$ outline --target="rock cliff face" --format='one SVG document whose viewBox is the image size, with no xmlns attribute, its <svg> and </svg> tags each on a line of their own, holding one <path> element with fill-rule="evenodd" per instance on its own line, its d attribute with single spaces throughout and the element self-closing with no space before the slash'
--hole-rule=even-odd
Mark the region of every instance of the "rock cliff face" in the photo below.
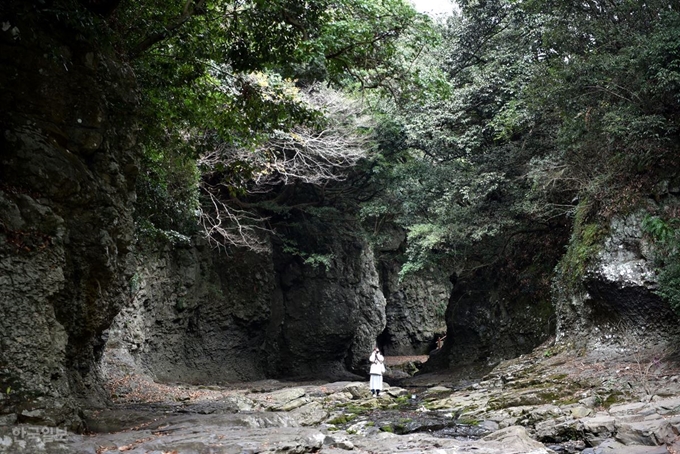
<svg viewBox="0 0 680 454">
<path fill-rule="evenodd" d="M 555 328 L 551 324 L 553 315 L 550 299 L 538 300 L 530 298 L 518 298 L 505 290 L 497 272 L 490 270 L 484 270 L 457 281 L 452 292 L 446 315 L 448 329 L 444 347 L 440 352 L 436 352 L 426 365 L 428 371 L 440 368 L 464 368 L 470 366 L 488 368 L 504 359 L 512 358 L 530 351 L 548 338 Z"/>
<path fill-rule="evenodd" d="M 329 268 L 313 268 L 275 246 L 273 256 L 219 255 L 198 243 L 157 246 L 137 249 L 132 211 L 137 170 L 134 115 L 137 104 L 135 80 L 130 70 L 67 23 L 72 19 L 54 20 L 53 11 L 15 2 L 12 15 L 3 16 L 0 44 L 1 125 L 0 186 L 0 308 L 4 316 L 0 321 L 0 424 L 25 422 L 80 428 L 80 405 L 101 405 L 105 400 L 99 364 L 105 346 L 131 352 L 133 359 L 162 381 L 217 382 L 284 376 L 329 376 L 363 371 L 365 358 L 385 324 L 384 303 L 371 248 L 362 240 L 335 237 L 328 246 L 335 258 Z"/>
<path fill-rule="evenodd" d="M 563 281 L 557 281 L 555 302 L 557 311 L 558 339 L 577 336 L 583 337 L 595 333 L 612 329 L 639 337 L 651 337 L 666 338 L 680 334 L 678 317 L 664 300 L 655 293 L 657 282 L 653 261 L 654 246 L 644 234 L 641 226 L 643 218 L 654 208 L 650 207 L 628 215 L 614 217 L 600 240 L 596 243 L 597 251 L 587 266 L 583 277 L 577 287 L 567 287 Z"/>
<path fill-rule="evenodd" d="M 180 243 L 147 245 L 136 253 L 136 270 L 130 281 L 130 303 L 119 313 L 110 329 L 107 349 L 121 349 L 131 354 L 137 364 L 157 379 L 164 382 L 213 383 L 261 378 L 265 375 L 266 363 L 261 354 L 271 307 L 271 299 L 275 286 L 271 265 L 265 258 L 250 254 L 228 257 L 216 253 L 201 242 L 187 242 Z"/>
<path fill-rule="evenodd" d="M 551 297 L 550 276 L 555 265 L 560 258 L 566 230 L 563 225 L 548 229 L 543 229 L 509 238 L 503 254 L 498 254 L 493 262 L 477 267 L 474 271 L 463 272 L 452 278 L 454 283 L 446 311 L 447 337 L 442 349 L 434 353 L 425 365 L 424 371 L 433 371 L 439 369 L 459 369 L 465 374 L 483 372 L 502 360 L 516 357 L 530 351 L 548 339 L 555 331 L 555 315 Z"/>
<path fill-rule="evenodd" d="M 393 231 L 394 242 L 390 246 L 381 248 L 378 264 L 381 285 L 386 301 L 386 329 L 379 335 L 378 342 L 386 355 L 426 355 L 436 347 L 436 338 L 446 333 L 446 324 L 444 316 L 451 292 L 452 285 L 449 279 L 449 273 L 443 268 L 432 268 L 416 275 L 408 275 L 401 281 L 399 274 L 402 264 L 399 253 L 405 236 L 402 232 Z"/>
<path fill-rule="evenodd" d="M 333 246 L 335 259 L 327 269 L 304 265 L 299 258 L 287 255 L 276 249 L 273 255 L 245 253 L 235 256 L 226 256 L 208 248 L 199 239 L 195 243 L 148 250 L 138 255 L 137 271 L 131 281 L 131 304 L 120 313 L 110 331 L 109 349 L 122 348 L 130 352 L 135 360 L 154 377 L 164 382 L 219 383 L 260 379 L 267 377 L 346 377 L 349 371 L 363 372 L 363 364 L 385 322 L 384 308 L 385 302 L 379 287 L 372 254 L 367 244 L 359 241 L 343 241 L 338 239 Z"/>
<path fill-rule="evenodd" d="M 1 405 L 4 422 L 25 421 L 77 427 L 79 423 L 72 395 L 97 397 L 96 363 L 104 343 L 101 335 L 126 300 L 128 276 L 132 273 L 130 249 L 134 230 L 129 208 L 135 182 L 134 129 L 125 117 L 136 105 L 134 80 L 126 67 L 78 38 L 76 31 L 60 28 L 45 15 L 27 14 L 5 17 L 0 35 L 0 86 L 12 88 L 0 91 L 2 134 L 0 138 L 0 306 L 1 313 L 0 386 L 3 391 Z"/>
<path fill-rule="evenodd" d="M 368 355 L 375 344 L 376 337 L 385 327 L 385 299 L 381 291 L 372 250 L 368 244 L 360 239 L 335 237 L 330 248 L 333 258 L 330 266 L 314 268 L 302 264 L 300 259 L 275 251 L 274 262 L 279 284 L 268 329 L 266 352 L 272 373 L 276 376 L 320 375 L 337 376 L 345 369 L 364 374 Z"/>
<path fill-rule="evenodd" d="M 132 211 L 137 170 L 134 113 L 137 104 L 135 79 L 128 68 L 78 34 L 29 5 L 26 15 L 8 18 L 0 35 L 1 70 L 0 84 L 13 90 L 2 90 L 0 178 L 0 306 L 2 310 L 0 362 L 0 423 L 29 422 L 78 428 L 80 405 L 101 405 L 106 399 L 99 366 L 104 346 L 131 353 L 133 360 L 161 381 L 205 383 L 293 376 L 337 376 L 364 372 L 366 356 L 385 327 L 385 304 L 371 247 L 363 239 L 334 237 L 327 246 L 334 258 L 329 268 L 315 268 L 275 246 L 272 256 L 220 255 L 199 243 L 137 247 Z"/>
</svg>

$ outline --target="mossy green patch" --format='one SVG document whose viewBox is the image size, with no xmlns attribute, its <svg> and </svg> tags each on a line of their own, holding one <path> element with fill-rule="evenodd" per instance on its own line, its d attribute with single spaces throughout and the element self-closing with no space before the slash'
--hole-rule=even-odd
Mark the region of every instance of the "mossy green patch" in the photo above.
<svg viewBox="0 0 680 454">
<path fill-rule="evenodd" d="M 568 374 L 556 374 L 549 377 L 550 380 L 559 381 L 561 381 L 567 378 L 568 376 Z"/>
<path fill-rule="evenodd" d="M 358 415 L 365 413 L 367 409 L 354 403 L 351 402 L 349 403 L 339 405 L 339 407 L 343 408 L 346 412 Z"/>
<path fill-rule="evenodd" d="M 405 434 L 406 432 L 406 428 L 405 424 L 397 423 L 393 425 L 394 429 L 394 433 L 399 434 Z"/>
<path fill-rule="evenodd" d="M 501 398 L 496 398 L 489 401 L 488 404 L 488 408 L 491 410 L 498 410 L 506 408 L 513 406 L 512 402 L 508 399 L 503 397 L 499 397 Z"/>
<path fill-rule="evenodd" d="M 566 252 L 557 267 L 558 274 L 562 283 L 571 288 L 575 288 L 585 274 L 587 267 L 596 256 L 601 249 L 602 245 L 602 241 L 608 232 L 608 229 L 604 226 L 594 222 L 587 223 L 590 204 L 586 202 L 582 202 L 578 208 L 575 220 L 573 233 Z"/>
<path fill-rule="evenodd" d="M 480 421 L 476 419 L 469 416 L 462 416 L 456 421 L 460 424 L 471 426 L 476 426 L 480 424 Z"/>
<path fill-rule="evenodd" d="M 606 409 L 608 409 L 613 405 L 617 403 L 621 402 L 624 395 L 623 393 L 618 391 L 614 391 L 606 397 L 602 403 L 602 406 Z"/>
<path fill-rule="evenodd" d="M 348 423 L 357 418 L 357 414 L 342 414 L 328 421 L 329 424 L 338 425 L 343 425 Z"/>
<path fill-rule="evenodd" d="M 400 396 L 393 400 L 398 404 L 408 404 L 410 403 L 410 399 L 408 397 L 404 396 Z"/>
<path fill-rule="evenodd" d="M 434 400 L 430 401 L 427 401 L 423 403 L 423 405 L 426 409 L 431 411 L 440 410 L 446 409 L 451 407 L 451 404 L 447 402 L 449 401 L 443 400 Z"/>
<path fill-rule="evenodd" d="M 547 383 L 540 379 L 527 379 L 525 380 L 519 380 L 508 383 L 507 387 L 516 389 L 535 388 L 543 388 L 554 385 L 550 383 Z"/>
<path fill-rule="evenodd" d="M 542 392 L 537 395 L 541 399 L 542 403 L 554 403 L 560 400 L 561 396 L 562 397 L 559 393 L 555 392 Z"/>
</svg>

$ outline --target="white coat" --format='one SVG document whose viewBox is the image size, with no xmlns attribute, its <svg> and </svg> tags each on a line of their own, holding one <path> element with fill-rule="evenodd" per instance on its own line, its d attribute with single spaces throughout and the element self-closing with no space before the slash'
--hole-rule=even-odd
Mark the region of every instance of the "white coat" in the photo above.
<svg viewBox="0 0 680 454">
<path fill-rule="evenodd" d="M 383 355 L 378 352 L 373 351 L 369 358 L 370 363 L 371 361 L 370 374 L 382 375 L 385 372 L 384 359 Z"/>
</svg>

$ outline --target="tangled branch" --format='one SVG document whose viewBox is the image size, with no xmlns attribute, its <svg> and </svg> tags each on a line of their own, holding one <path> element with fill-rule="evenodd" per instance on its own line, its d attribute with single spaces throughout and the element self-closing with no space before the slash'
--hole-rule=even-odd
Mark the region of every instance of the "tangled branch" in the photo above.
<svg viewBox="0 0 680 454">
<path fill-rule="evenodd" d="M 210 190 L 208 185 L 204 185 L 202 189 L 209 196 L 210 206 L 199 210 L 199 219 L 203 230 L 204 236 L 214 248 L 225 248 L 229 245 L 237 247 L 243 247 L 258 253 L 268 252 L 270 248 L 266 236 L 270 230 L 264 227 L 265 218 L 248 211 L 237 209 L 223 202 Z"/>
<path fill-rule="evenodd" d="M 243 194 L 252 195 L 270 192 L 277 188 L 299 182 L 320 186 L 332 181 L 343 181 L 346 177 L 346 171 L 365 157 L 369 139 L 358 132 L 366 120 L 358 102 L 350 100 L 334 91 L 316 86 L 303 94 L 306 102 L 325 114 L 324 127 L 299 125 L 288 131 L 274 130 L 266 142 L 254 150 L 233 147 L 225 144 L 201 156 L 198 162 L 204 176 L 201 185 L 202 192 L 208 195 L 209 202 L 201 211 L 200 217 L 205 235 L 214 246 L 220 247 L 226 244 L 243 247 L 259 252 L 268 250 L 265 234 L 271 231 L 264 226 L 266 219 L 253 210 L 243 209 L 244 204 L 233 197 L 234 189 Z"/>
</svg>

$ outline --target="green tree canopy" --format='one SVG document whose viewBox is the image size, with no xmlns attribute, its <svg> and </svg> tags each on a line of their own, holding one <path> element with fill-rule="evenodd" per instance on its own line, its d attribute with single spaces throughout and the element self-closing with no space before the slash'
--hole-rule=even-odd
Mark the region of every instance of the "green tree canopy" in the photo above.
<svg viewBox="0 0 680 454">
<path fill-rule="evenodd" d="M 428 18 L 415 12 L 410 4 L 402 0 L 327 0 L 313 1 L 291 0 L 192 0 L 184 1 L 133 1 L 120 4 L 105 20 L 112 30 L 113 44 L 121 56 L 129 60 L 142 87 L 144 167 L 139 184 L 139 217 L 147 227 L 185 231 L 198 210 L 208 217 L 209 232 L 221 232 L 228 222 L 235 231 L 259 231 L 267 214 L 257 213 L 251 193 L 260 194 L 259 201 L 282 200 L 276 196 L 262 197 L 264 180 L 269 191 L 273 186 L 297 183 L 315 184 L 339 176 L 348 163 L 357 163 L 356 144 L 364 141 L 369 125 L 356 123 L 351 117 L 364 115 L 351 107 L 351 95 L 335 96 L 346 104 L 318 102 L 322 83 L 348 92 L 372 89 L 398 99 L 424 83 L 414 63 L 425 47 L 437 39 Z M 348 155 L 329 158 L 328 152 L 319 153 L 319 144 L 336 147 L 339 130 L 348 141 L 340 150 Z M 304 175 L 280 164 L 292 164 L 291 156 L 305 156 L 308 171 Z M 158 206 L 168 207 L 167 216 L 155 213 Z M 325 178 L 309 178 L 312 167 Z M 348 121 L 341 125 L 337 115 L 345 115 Z M 243 244 L 252 245 L 253 237 Z M 238 241 L 231 235 L 228 242 Z"/>
<path fill-rule="evenodd" d="M 400 130 L 399 146 L 406 153 L 388 171 L 390 182 L 386 198 L 364 208 L 368 218 L 385 212 L 379 205 L 400 207 L 392 215 L 410 232 L 407 271 L 450 260 L 460 269 L 473 269 L 496 262 L 508 248 L 509 240 L 539 236 L 541 231 L 559 230 L 571 222 L 585 222 L 593 213 L 604 218 L 633 206 L 665 175 L 672 176 L 677 168 L 678 126 L 678 8 L 665 2 L 592 2 L 476 0 L 458 2 L 462 10 L 441 27 L 442 43 L 425 61 L 436 62 L 447 75 L 447 89 L 433 96 L 424 92 L 398 112 L 390 112 L 391 131 Z M 393 133 L 384 138 L 392 142 Z"/>
</svg>

